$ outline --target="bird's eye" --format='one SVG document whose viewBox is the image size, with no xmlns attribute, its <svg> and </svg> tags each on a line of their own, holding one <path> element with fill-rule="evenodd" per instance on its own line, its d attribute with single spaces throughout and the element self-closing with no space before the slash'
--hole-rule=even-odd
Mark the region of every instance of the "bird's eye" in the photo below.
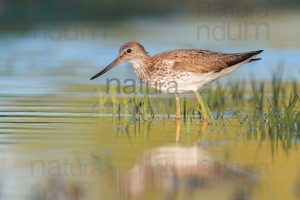
<svg viewBox="0 0 300 200">
<path fill-rule="evenodd" d="M 127 53 L 131 53 L 132 50 L 131 49 L 127 49 L 126 51 Z"/>
</svg>

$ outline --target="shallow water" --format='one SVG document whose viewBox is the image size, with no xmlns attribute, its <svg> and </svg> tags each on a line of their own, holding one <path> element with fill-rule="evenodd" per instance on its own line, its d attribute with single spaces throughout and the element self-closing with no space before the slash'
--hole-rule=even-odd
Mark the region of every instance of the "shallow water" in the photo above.
<svg viewBox="0 0 300 200">
<path fill-rule="evenodd" d="M 70 196 L 74 199 L 89 199 L 93 198 L 104 199 L 112 198 L 117 199 L 131 198 L 136 199 L 197 199 L 201 197 L 208 199 L 220 198 L 225 199 L 251 198 L 256 199 L 297 199 L 297 195 L 300 173 L 299 169 L 300 161 L 296 141 L 292 143 L 290 148 L 286 149 L 280 140 L 272 140 L 264 136 L 263 130 L 251 131 L 247 123 L 240 124 L 237 119 L 229 118 L 216 123 L 216 125 L 203 128 L 197 120 L 182 122 L 179 127 L 173 119 L 157 119 L 151 122 L 134 120 L 129 117 L 123 117 L 104 115 L 98 115 L 97 96 L 78 92 L 73 87 L 72 92 L 62 88 L 58 93 L 48 94 L 28 94 L 20 96 L 13 94 L 6 94 L 1 96 L 1 145 L 1 187 L 3 199 L 47 199 Z M 96 85 L 90 85 L 90 90 L 96 89 Z"/>
<path fill-rule="evenodd" d="M 98 96 L 100 92 L 97 83 L 105 83 L 105 79 L 93 82 L 89 81 L 90 77 L 113 59 L 117 51 L 114 39 L 125 40 L 132 38 L 131 32 L 121 38 L 117 35 L 107 36 L 96 41 L 92 39 L 71 41 L 65 40 L 53 41 L 34 34 L 44 30 L 38 28 L 24 35 L 10 35 L 0 37 L 0 43 L 10 45 L 1 45 L 0 86 L 0 158 L 1 162 L 0 181 L 0 199 L 131 199 L 249 199 L 300 199 L 300 159 L 298 151 L 299 140 L 293 141 L 287 146 L 281 139 L 270 139 L 268 130 L 258 128 L 254 130 L 246 123 L 242 123 L 228 112 L 226 119 L 216 122 L 216 126 L 202 127 L 198 120 L 182 122 L 179 126 L 174 119 L 159 116 L 153 121 L 136 120 L 128 117 L 128 113 L 120 116 L 108 113 L 99 113 L 99 101 Z M 263 56 L 263 61 L 241 69 L 234 73 L 236 77 L 247 76 L 252 73 L 260 75 L 255 78 L 266 80 L 270 77 L 268 73 L 277 67 L 274 63 L 284 59 L 286 69 L 292 69 L 296 73 L 286 73 L 285 78 L 298 78 L 299 47 L 288 46 L 282 55 L 283 50 L 267 43 L 267 50 Z M 161 26 L 159 38 L 170 38 L 163 41 L 157 39 L 158 35 L 143 37 L 149 30 L 138 23 L 132 23 L 140 39 L 145 41 L 151 52 L 173 48 L 200 47 L 192 44 L 197 38 L 187 40 L 187 44 L 171 45 L 185 34 L 184 30 L 177 27 L 195 27 L 197 20 L 188 25 L 174 22 L 164 28 L 159 24 L 151 24 L 156 29 Z M 122 79 L 134 77 L 128 66 L 124 65 L 113 71 L 105 77 L 118 77 Z M 183 30 L 183 33 L 168 37 L 174 30 Z M 248 45 L 258 48 L 251 40 Z M 225 50 L 238 50 L 234 47 Z M 258 73 L 262 68 L 264 73 Z"/>
</svg>

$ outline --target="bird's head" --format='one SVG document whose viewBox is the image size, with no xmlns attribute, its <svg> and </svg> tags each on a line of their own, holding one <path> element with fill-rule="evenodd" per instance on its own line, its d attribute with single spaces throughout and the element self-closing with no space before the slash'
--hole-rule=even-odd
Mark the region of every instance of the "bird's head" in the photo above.
<svg viewBox="0 0 300 200">
<path fill-rule="evenodd" d="M 90 79 L 91 80 L 92 80 L 102 75 L 111 69 L 120 64 L 124 62 L 129 62 L 133 63 L 138 61 L 148 56 L 148 55 L 143 46 L 137 42 L 133 41 L 125 43 L 121 46 L 119 52 L 118 56 L 114 61 L 101 71 Z"/>
</svg>

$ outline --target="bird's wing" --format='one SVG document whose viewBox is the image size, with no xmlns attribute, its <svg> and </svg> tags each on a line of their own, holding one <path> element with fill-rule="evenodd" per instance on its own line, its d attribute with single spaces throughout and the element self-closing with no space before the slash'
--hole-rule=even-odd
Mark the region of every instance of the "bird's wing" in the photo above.
<svg viewBox="0 0 300 200">
<path fill-rule="evenodd" d="M 217 72 L 247 60 L 251 61 L 252 57 L 262 52 L 263 51 L 254 51 L 242 53 L 227 54 L 209 51 L 203 50 L 179 50 L 175 51 L 171 51 L 160 54 L 153 57 L 156 63 L 166 62 L 167 65 L 163 66 L 172 66 L 173 69 L 177 71 L 191 72 L 200 73 Z"/>
</svg>

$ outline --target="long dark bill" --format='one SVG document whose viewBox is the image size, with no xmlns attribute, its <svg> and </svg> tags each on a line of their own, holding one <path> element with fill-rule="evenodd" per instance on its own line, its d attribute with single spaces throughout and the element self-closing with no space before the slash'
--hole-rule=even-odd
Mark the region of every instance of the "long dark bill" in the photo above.
<svg viewBox="0 0 300 200">
<path fill-rule="evenodd" d="M 90 80 L 92 80 L 102 75 L 111 69 L 119 64 L 119 60 L 117 59 L 115 60 L 105 68 L 97 74 L 90 78 Z"/>
</svg>

